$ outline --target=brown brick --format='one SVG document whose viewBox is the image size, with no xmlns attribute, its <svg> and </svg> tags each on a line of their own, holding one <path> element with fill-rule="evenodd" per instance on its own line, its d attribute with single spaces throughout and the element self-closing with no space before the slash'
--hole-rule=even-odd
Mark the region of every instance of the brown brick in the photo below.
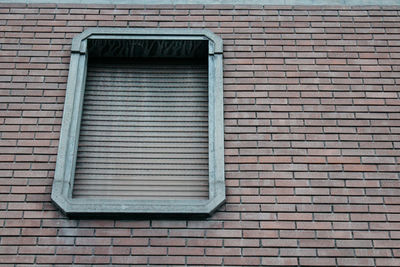
<svg viewBox="0 0 400 267">
<path fill-rule="evenodd" d="M 336 263 L 335 258 L 300 258 L 300 264 L 305 265 L 322 266 L 334 266 Z"/>
<path fill-rule="evenodd" d="M 93 248 L 91 247 L 82 247 L 66 246 L 58 245 L 56 251 L 58 255 L 92 255 L 93 251 Z"/>
<path fill-rule="evenodd" d="M 129 230 L 131 229 L 97 229 L 95 235 L 98 236 L 110 236 L 114 237 L 119 236 L 130 236 L 131 231 Z"/>
<path fill-rule="evenodd" d="M 4 81 L 0 88 L 0 192 L 0 222 L 3 226 L 0 253 L 5 257 L 0 260 L 4 265 L 64 264 L 167 265 L 295 266 L 299 265 L 332 266 L 397 266 L 397 243 L 400 218 L 398 173 L 399 123 L 399 53 L 398 8 L 394 6 L 351 7 L 228 5 L 135 5 L 13 4 L 2 3 L 0 7 L 0 25 L 3 48 L 0 63 Z M 71 38 L 85 28 L 96 27 L 154 27 L 207 28 L 224 38 L 225 168 L 227 203 L 206 220 L 75 220 L 66 218 L 51 203 L 50 194 L 55 165 L 69 63 Z"/>
<path fill-rule="evenodd" d="M 207 265 L 221 265 L 222 263 L 222 258 L 220 257 L 203 257 L 189 256 L 191 257 L 187 257 L 187 264 L 198 264 L 206 266 Z"/>
<path fill-rule="evenodd" d="M 55 236 L 57 232 L 57 229 L 48 229 L 44 228 L 40 229 L 32 228 L 24 228 L 26 229 L 22 229 L 21 236 Z"/>
<path fill-rule="evenodd" d="M 261 260 L 261 264 L 264 265 L 271 266 L 275 265 L 288 266 L 296 266 L 298 265 L 298 261 L 297 258 L 293 257 L 263 257 Z"/>
<path fill-rule="evenodd" d="M 350 247 L 367 248 L 372 247 L 372 244 L 370 240 L 337 240 L 337 246 L 340 247 Z"/>
<path fill-rule="evenodd" d="M 125 238 L 119 237 L 115 237 L 117 238 L 113 238 L 113 244 L 119 246 L 130 246 L 128 247 L 135 246 L 147 246 L 149 243 L 149 239 L 147 238 L 133 238 L 123 237 Z"/>
<path fill-rule="evenodd" d="M 375 266 L 374 260 L 373 259 L 359 258 L 338 258 L 337 261 L 341 266 Z"/>
<path fill-rule="evenodd" d="M 83 256 L 79 255 L 75 257 L 74 262 L 74 263 L 79 264 L 106 264 L 110 263 L 111 256 Z"/>
<path fill-rule="evenodd" d="M 147 257 L 143 256 L 115 256 L 113 257 L 112 258 L 112 263 L 115 264 L 147 264 L 148 260 L 147 261 Z"/>
<path fill-rule="evenodd" d="M 174 255 L 193 256 L 202 256 L 206 253 L 203 252 L 205 252 L 203 248 L 192 247 L 190 248 L 179 248 L 171 247 L 173 248 L 168 248 L 168 255 Z"/>
<path fill-rule="evenodd" d="M 18 263 L 19 264 L 33 264 L 34 262 L 35 257 L 31 255 L 18 255 L 11 257 L 8 255 L 0 255 L 0 263 L 3 264 L 14 264 L 14 265 Z"/>
<path fill-rule="evenodd" d="M 68 237 L 39 237 L 38 240 L 38 244 L 41 245 L 73 245 L 74 243 L 74 238 Z"/>
<path fill-rule="evenodd" d="M 149 259 L 149 263 L 153 265 L 160 264 L 176 265 L 180 265 L 185 264 L 185 257 L 181 256 L 150 256 Z M 189 263 L 189 260 L 188 261 Z"/>
<path fill-rule="evenodd" d="M 180 247 L 185 246 L 185 239 L 181 238 L 151 238 L 150 241 L 150 245 L 154 247 L 155 246 L 161 246 L 176 247 L 174 246 Z"/>
<path fill-rule="evenodd" d="M 84 246 L 90 245 L 94 246 L 103 245 L 110 245 L 111 243 L 111 239 L 109 238 L 91 238 L 77 237 L 75 243 L 76 241 L 76 245 L 86 245 Z"/>
</svg>

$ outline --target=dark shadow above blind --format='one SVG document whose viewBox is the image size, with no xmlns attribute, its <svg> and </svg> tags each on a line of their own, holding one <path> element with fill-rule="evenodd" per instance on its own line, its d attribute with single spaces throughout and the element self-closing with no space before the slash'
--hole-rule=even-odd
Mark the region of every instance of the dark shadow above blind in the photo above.
<svg viewBox="0 0 400 267">
<path fill-rule="evenodd" d="M 200 40 L 129 40 L 107 39 L 97 39 L 93 40 L 88 40 L 88 51 L 89 57 L 110 57 L 117 58 L 115 57 L 130 58 L 168 58 L 191 59 L 206 59 L 208 51 L 208 42 Z"/>
</svg>

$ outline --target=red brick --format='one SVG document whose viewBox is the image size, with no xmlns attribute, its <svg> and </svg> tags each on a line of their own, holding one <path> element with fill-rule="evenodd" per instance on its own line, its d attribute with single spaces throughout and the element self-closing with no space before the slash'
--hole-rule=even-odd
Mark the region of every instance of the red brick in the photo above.
<svg viewBox="0 0 400 267">
<path fill-rule="evenodd" d="M 113 244 L 119 246 L 130 246 L 128 247 L 135 246 L 147 246 L 149 243 L 149 239 L 147 238 L 133 238 L 123 237 L 125 238 L 119 237 L 115 237 L 117 238 L 113 238 Z"/>
<path fill-rule="evenodd" d="M 42 256 L 40 255 L 36 257 L 36 263 L 41 264 L 56 264 L 54 263 L 61 264 L 65 264 L 72 263 L 72 256 Z"/>
<path fill-rule="evenodd" d="M 113 256 L 112 259 L 112 264 L 116 264 L 129 265 L 147 264 L 148 260 L 146 256 Z"/>
<path fill-rule="evenodd" d="M 349 7 L 226 5 L 143 5 L 139 6 L 123 5 L 3 4 L 0 8 L 2 29 L 3 53 L 0 60 L 4 83 L 0 87 L 0 127 L 1 131 L 0 172 L 2 244 L 0 251 L 9 254 L 10 265 L 33 264 L 86 264 L 187 265 L 278 266 L 303 265 L 398 266 L 396 259 L 400 254 L 395 249 L 400 220 L 398 170 L 399 101 L 397 93 L 399 54 L 398 9 L 392 6 Z M 204 220 L 74 220 L 65 218 L 50 202 L 51 184 L 54 171 L 68 69 L 71 38 L 86 27 L 103 26 L 209 28 L 224 39 L 225 140 L 227 201 L 215 214 Z M 130 256 L 137 251 L 145 256 Z M 166 257 L 166 253 L 183 254 Z"/>
<path fill-rule="evenodd" d="M 327 240 L 321 239 L 319 240 L 300 240 L 299 242 L 299 246 L 301 247 L 305 247 L 324 248 L 335 247 L 334 240 L 330 240 L 326 239 Z"/>
<path fill-rule="evenodd" d="M 343 166 L 345 172 L 346 171 L 357 171 L 372 172 L 377 170 L 376 166 L 374 165 L 353 165 L 349 164 L 348 166 L 347 164 Z"/>
<path fill-rule="evenodd" d="M 181 238 L 151 238 L 150 240 L 150 244 L 153 248 L 155 246 L 159 246 L 176 247 L 174 246 L 180 247 L 185 246 L 185 239 Z"/>
<path fill-rule="evenodd" d="M 91 247 L 82 247 L 66 246 L 58 245 L 56 249 L 56 253 L 59 255 L 92 255 L 93 252 L 93 248 Z M 97 249 L 96 247 L 95 249 Z"/>
<path fill-rule="evenodd" d="M 399 266 L 400 264 L 400 260 L 397 258 L 377 258 L 376 261 L 376 266 Z"/>
<path fill-rule="evenodd" d="M 172 248 L 168 248 L 168 255 L 173 255 L 192 256 L 203 256 L 205 253 L 204 248 L 191 247 L 191 248 L 182 247 L 176 248 L 178 247 L 170 247 Z M 216 249 L 215 247 L 213 250 Z"/>
<path fill-rule="evenodd" d="M 49 229 L 43 228 L 39 229 L 33 228 L 24 228 L 23 230 L 22 228 L 21 236 L 56 236 L 57 232 L 57 229 Z"/>
<path fill-rule="evenodd" d="M 211 238 L 215 237 L 219 238 L 218 237 L 224 238 L 222 237 L 229 237 L 231 238 L 240 237 L 242 236 L 242 232 L 239 230 L 209 230 L 206 232 L 206 236 Z"/>
<path fill-rule="evenodd" d="M 41 223 L 41 221 L 39 220 L 30 220 L 24 219 L 26 220 L 6 220 L 5 225 L 7 227 L 40 227 Z M 15 204 L 20 204 L 18 203 L 11 203 L 8 205 Z"/>
<path fill-rule="evenodd" d="M 350 239 L 352 238 L 351 231 L 317 231 L 317 234 L 316 234 L 318 238 L 322 238 L 337 239 Z"/>
<path fill-rule="evenodd" d="M 364 248 L 368 248 L 372 247 L 372 242 L 369 240 L 337 240 L 337 246 L 340 247 L 353 247 Z"/>
<path fill-rule="evenodd" d="M 0 235 L 3 236 L 19 236 L 20 234 L 20 229 L 17 228 L 13 229 L 7 228 L 9 229 L 5 228 L 1 228 L 0 231 Z"/>
<path fill-rule="evenodd" d="M 74 238 L 68 237 L 39 237 L 37 242 L 38 242 L 39 245 L 73 245 L 74 243 Z"/>
<path fill-rule="evenodd" d="M 82 245 L 86 246 L 89 245 L 94 246 L 103 245 L 110 245 L 111 243 L 111 239 L 109 238 L 89 238 L 77 237 L 75 243 L 76 241 L 76 245 Z"/>
<path fill-rule="evenodd" d="M 0 255 L 2 255 L 17 254 L 18 248 L 17 246 L 2 246 L 4 247 L 0 247 Z"/>
<path fill-rule="evenodd" d="M 336 263 L 335 258 L 300 258 L 300 263 L 301 265 L 324 266 L 332 266 L 336 265 Z"/>
<path fill-rule="evenodd" d="M 277 231 L 273 230 L 243 230 L 243 237 L 246 238 L 276 238 L 278 235 Z"/>
<path fill-rule="evenodd" d="M 86 236 L 93 236 L 94 234 L 94 229 L 85 229 L 67 228 L 63 228 L 58 230 L 58 236 L 81 236 L 79 237 Z"/>
<path fill-rule="evenodd" d="M 290 229 L 294 230 L 295 228 L 295 222 L 273 221 L 269 221 L 271 222 L 265 221 L 267 222 L 262 222 L 260 223 L 262 228 L 265 229 Z"/>
<path fill-rule="evenodd" d="M 19 264 L 33 264 L 34 262 L 35 256 L 29 255 L 16 255 L 11 257 L 8 255 L 0 255 L 0 263 L 3 264 L 14 264 L 14 265 L 18 263 Z"/>
<path fill-rule="evenodd" d="M 263 257 L 261 261 L 261 264 L 265 266 L 271 266 L 275 265 L 286 266 L 296 266 L 298 265 L 298 261 L 297 258 L 293 257 Z"/>
<path fill-rule="evenodd" d="M 95 235 L 98 236 L 109 236 L 113 237 L 120 236 L 130 236 L 131 230 L 129 229 L 97 229 Z"/>
<path fill-rule="evenodd" d="M 191 257 L 187 257 L 187 264 L 194 264 L 198 265 L 199 264 L 204 266 L 209 265 L 221 265 L 222 263 L 222 258 L 220 257 L 195 257 L 189 256 Z"/>
<path fill-rule="evenodd" d="M 74 263 L 79 264 L 106 264 L 110 263 L 111 257 L 109 256 L 81 256 L 79 255 L 74 257 Z"/>
<path fill-rule="evenodd" d="M 344 266 L 376 266 L 373 259 L 359 258 L 338 258 L 337 261 L 339 265 Z"/>
<path fill-rule="evenodd" d="M 185 257 L 181 256 L 150 256 L 149 259 L 149 264 L 156 265 L 154 264 L 159 264 L 163 265 L 167 264 L 168 265 L 180 265 L 185 264 Z M 189 258 L 187 261 L 189 262 Z"/>
</svg>

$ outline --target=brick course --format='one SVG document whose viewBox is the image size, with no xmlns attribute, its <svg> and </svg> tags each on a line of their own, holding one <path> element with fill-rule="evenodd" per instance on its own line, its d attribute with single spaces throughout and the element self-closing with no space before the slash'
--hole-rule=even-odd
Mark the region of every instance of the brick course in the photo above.
<svg viewBox="0 0 400 267">
<path fill-rule="evenodd" d="M 400 59 L 400 8 L 396 6 L 344 7 L 193 5 L 159 6 L 41 4 L 1 4 L 0 9 L 0 265 L 91 265 L 164 265 L 255 266 L 400 266 L 400 185 L 399 181 L 400 161 Z M 227 203 L 212 216 L 204 220 L 71 220 L 62 215 L 50 201 L 68 70 L 71 38 L 88 27 L 141 27 L 208 28 L 224 39 L 225 162 L 227 193 Z"/>
</svg>

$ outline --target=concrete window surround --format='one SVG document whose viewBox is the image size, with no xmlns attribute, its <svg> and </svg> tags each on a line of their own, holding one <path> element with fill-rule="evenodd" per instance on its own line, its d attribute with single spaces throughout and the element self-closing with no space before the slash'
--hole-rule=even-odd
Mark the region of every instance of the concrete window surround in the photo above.
<svg viewBox="0 0 400 267">
<path fill-rule="evenodd" d="M 92 214 L 96 215 L 129 214 L 159 214 L 208 215 L 217 209 L 225 200 L 224 157 L 223 108 L 222 39 L 207 30 L 175 29 L 133 29 L 93 28 L 85 31 L 74 38 L 72 42 L 70 65 L 62 124 L 55 174 L 52 191 L 52 200 L 66 215 L 75 216 Z M 125 200 L 95 199 L 77 199 L 72 197 L 72 193 L 79 135 L 88 59 L 87 40 L 108 40 L 106 39 L 141 40 L 208 40 L 208 95 L 209 103 L 208 107 L 209 135 L 209 200 Z"/>
</svg>

